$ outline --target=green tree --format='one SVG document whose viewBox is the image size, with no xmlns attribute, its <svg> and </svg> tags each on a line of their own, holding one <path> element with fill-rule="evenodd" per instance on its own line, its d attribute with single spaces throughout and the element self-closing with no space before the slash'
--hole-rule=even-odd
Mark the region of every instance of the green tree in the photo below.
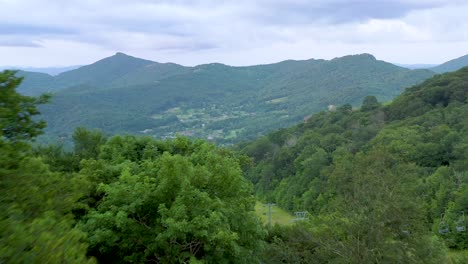
<svg viewBox="0 0 468 264">
<path fill-rule="evenodd" d="M 375 96 L 366 96 L 363 101 L 361 108 L 362 111 L 370 111 L 375 109 L 381 106 L 380 105 L 380 104 Z"/>
<path fill-rule="evenodd" d="M 1 195 L 0 202 L 0 262 L 9 263 L 94 263 L 86 257 L 87 245 L 83 242 L 85 238 L 85 233 L 72 227 L 74 223 L 70 213 L 74 203 L 80 194 L 77 190 L 81 184 L 70 177 L 66 177 L 59 173 L 51 173 L 46 165 L 38 158 L 25 157 L 20 161 L 15 169 L 1 170 L 0 175 L 2 179 L 0 186 Z"/>
<path fill-rule="evenodd" d="M 395 157 L 381 149 L 374 149 L 369 154 L 359 153 L 355 158 L 339 161 L 330 176 L 330 184 L 335 188 L 329 188 L 332 198 L 319 216 L 313 219 L 314 232 L 317 242 L 320 246 L 317 250 L 317 256 L 323 259 L 332 259 L 338 263 L 374 263 L 378 262 L 387 263 L 440 263 L 445 261 L 446 252 L 442 243 L 432 235 L 424 219 L 424 202 L 417 194 L 418 175 L 422 172 L 417 166 L 397 163 Z"/>
<path fill-rule="evenodd" d="M 88 166 L 99 163 L 105 166 L 120 166 L 121 172 L 116 178 L 98 186 L 97 192 L 103 193 L 100 199 L 82 219 L 80 228 L 89 234 L 90 253 L 102 261 L 110 261 L 118 263 L 154 261 L 165 263 L 180 263 L 198 260 L 210 263 L 239 263 L 254 262 L 258 257 L 263 231 L 253 210 L 255 203 L 251 186 L 242 176 L 239 161 L 234 154 L 202 142 L 192 142 L 184 137 L 164 143 L 146 138 L 139 139 L 129 136 L 112 138 L 102 147 L 101 160 L 84 162 L 81 175 L 95 182 L 95 169 L 88 170 Z M 114 143 L 125 147 L 128 151 L 125 157 L 113 155 Z M 142 149 L 138 148 L 140 140 L 146 142 Z M 162 153 L 157 150 L 170 149 Z"/>
<path fill-rule="evenodd" d="M 16 89 L 20 84 L 23 78 L 15 77 L 15 71 L 5 71 L 0 74 L 0 137 L 8 141 L 13 142 L 26 140 L 30 140 L 42 133 L 42 129 L 46 126 L 44 121 L 36 121 L 32 118 L 40 113 L 35 106 L 48 102 L 49 96 L 47 95 L 43 95 L 37 98 L 22 95 L 17 93 Z"/>
<path fill-rule="evenodd" d="M 97 158 L 99 154 L 100 146 L 106 142 L 106 138 L 100 130 L 89 130 L 83 127 L 79 127 L 75 129 L 75 130 L 72 136 L 74 145 L 74 153 L 78 158 L 78 160 L 93 158 Z"/>
<path fill-rule="evenodd" d="M 70 216 L 71 205 L 76 199 L 75 185 L 72 178 L 58 173 L 51 173 L 47 167 L 40 158 L 33 157 L 30 148 L 29 141 L 41 133 L 45 123 L 41 121 L 35 121 L 34 116 L 39 114 L 36 108 L 37 104 L 44 103 L 47 99 L 47 95 L 40 98 L 27 97 L 17 93 L 16 88 L 21 82 L 21 78 L 17 78 L 11 70 L 0 73 L 0 217 L 0 263 L 83 263 L 94 262 L 86 257 L 86 244 L 82 243 L 84 233 L 72 227 L 73 222 Z"/>
</svg>

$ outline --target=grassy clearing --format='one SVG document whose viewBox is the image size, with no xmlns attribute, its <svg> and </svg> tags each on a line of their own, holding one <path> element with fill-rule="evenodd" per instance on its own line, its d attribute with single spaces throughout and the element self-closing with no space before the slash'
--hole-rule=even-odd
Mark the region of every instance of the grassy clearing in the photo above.
<svg viewBox="0 0 468 264">
<path fill-rule="evenodd" d="M 246 129 L 242 128 L 240 129 L 230 130 L 228 134 L 225 138 L 226 139 L 232 139 L 237 138 L 239 134 L 243 132 Z"/>
<path fill-rule="evenodd" d="M 175 114 L 179 114 L 181 112 L 181 108 L 179 107 L 176 107 L 166 110 L 167 113 Z"/>
<path fill-rule="evenodd" d="M 293 221 L 294 217 L 287 212 L 276 206 L 272 206 L 272 224 L 287 225 L 293 223 Z M 256 213 L 262 221 L 263 223 L 267 224 L 268 222 L 268 206 L 267 206 L 262 203 L 257 201 L 255 208 Z"/>
<path fill-rule="evenodd" d="M 286 97 L 283 97 L 274 99 L 267 101 L 267 103 L 274 104 L 283 103 L 287 101 L 288 99 L 287 95 Z"/>
<path fill-rule="evenodd" d="M 163 117 L 163 115 L 159 114 L 155 114 L 150 117 L 153 119 L 162 119 Z"/>
<path fill-rule="evenodd" d="M 450 251 L 449 252 L 449 263 L 453 264 L 457 264 L 468 263 L 468 250 L 452 250 Z"/>
</svg>

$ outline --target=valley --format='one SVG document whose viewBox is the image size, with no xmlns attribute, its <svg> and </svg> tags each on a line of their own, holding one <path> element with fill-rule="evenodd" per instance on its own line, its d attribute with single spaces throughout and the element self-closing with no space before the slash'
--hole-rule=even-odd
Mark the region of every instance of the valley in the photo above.
<svg viewBox="0 0 468 264">
<path fill-rule="evenodd" d="M 0 0 L 0 264 L 415 264 L 468 264 L 468 1 L 454 0 L 317 0 L 231 1 L 195 0 L 78 1 Z"/>
<path fill-rule="evenodd" d="M 0 81 L 5 92 L 0 98 L 0 143 L 1 189 L 6 190 L 0 203 L 2 234 L 0 260 L 32 258 L 56 262 L 65 259 L 82 263 L 170 262 L 176 259 L 222 262 L 307 263 L 311 260 L 321 263 L 374 263 L 375 258 L 392 264 L 401 260 L 419 263 L 465 263 L 467 243 L 465 213 L 468 207 L 467 138 L 468 66 L 458 71 L 434 76 L 418 84 L 406 88 L 403 93 L 384 103 L 372 95 L 365 96 L 360 103 L 332 105 L 326 100 L 321 111 L 304 103 L 303 93 L 287 93 L 280 89 L 251 99 L 235 93 L 238 84 L 221 89 L 205 89 L 201 85 L 187 97 L 167 84 L 180 83 L 180 76 L 159 81 L 156 86 L 110 87 L 97 89 L 85 84 L 56 92 L 49 106 L 46 95 L 38 98 L 21 95 L 15 91 L 21 80 L 10 71 L 0 73 Z M 44 131 L 45 122 L 41 121 L 36 107 L 40 108 L 46 119 L 53 109 L 64 130 L 55 130 L 62 138 L 72 140 L 71 148 L 62 143 L 32 145 L 34 139 Z M 388 87 L 401 90 L 388 75 L 371 75 L 370 80 L 380 81 L 379 98 L 391 98 Z M 350 91 L 330 88 L 318 92 L 322 97 L 339 101 L 337 95 L 328 91 L 339 91 L 342 96 Z M 294 121 L 286 120 L 295 112 L 300 119 L 292 126 L 275 129 Z M 350 89 L 358 94 L 342 98 L 343 102 L 358 100 L 359 89 Z M 229 139 L 234 142 L 248 135 L 254 139 L 226 146 Z M 59 248 L 49 243 L 66 239 L 67 244 Z M 74 122 L 80 124 L 67 136 L 66 128 Z M 344 59 L 372 61 L 368 55 Z M 245 93 L 261 95 L 264 90 L 246 89 Z M 210 79 L 212 75 L 201 78 L 190 76 L 190 82 Z M 415 73 L 403 70 L 399 74 L 407 77 Z M 303 117 L 303 109 L 310 109 L 307 116 Z M 176 97 L 160 97 L 161 93 Z M 46 129 L 44 137 L 52 137 Z M 222 95 L 228 91 L 229 100 Z"/>
<path fill-rule="evenodd" d="M 436 74 L 428 70 L 411 70 L 378 60 L 370 54 L 355 55 L 326 60 L 285 61 L 273 64 L 242 67 L 234 67 L 216 63 L 189 67 L 168 63 L 159 63 L 137 58 L 120 53 L 94 63 L 53 77 L 42 74 L 19 72 L 25 79 L 25 83 L 18 89 L 24 93 L 32 95 L 48 91 L 53 94 L 51 103 L 39 108 L 48 124 L 46 136 L 41 138 L 42 142 L 56 142 L 58 138 L 70 142 L 73 129 L 80 126 L 102 129 L 107 134 L 125 133 L 147 135 L 159 138 L 172 138 L 177 134 L 206 139 L 228 145 L 255 138 L 270 131 L 302 121 L 312 114 L 326 109 L 330 106 L 348 104 L 357 107 L 365 96 L 373 95 L 382 101 L 388 101 L 402 92 L 404 88 L 418 83 Z"/>
</svg>

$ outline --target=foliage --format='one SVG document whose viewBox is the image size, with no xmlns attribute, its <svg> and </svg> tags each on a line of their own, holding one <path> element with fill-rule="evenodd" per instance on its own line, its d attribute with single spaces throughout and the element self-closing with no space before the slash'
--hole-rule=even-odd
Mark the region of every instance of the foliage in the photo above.
<svg viewBox="0 0 468 264">
<path fill-rule="evenodd" d="M 464 263 L 468 241 L 464 214 L 468 212 L 468 67 L 456 72 L 437 76 L 407 90 L 390 104 L 382 106 L 374 95 L 365 96 L 361 109 L 354 110 L 349 103 L 309 117 L 301 124 L 271 133 L 256 140 L 238 145 L 239 152 L 217 147 L 204 141 L 178 137 L 172 140 L 156 140 L 152 137 L 114 136 L 108 139 L 100 130 L 77 128 L 72 136 L 74 147 L 70 152 L 60 145 L 38 146 L 31 152 L 30 141 L 40 134 L 44 123 L 34 118 L 38 113 L 36 106 L 46 100 L 19 95 L 15 90 L 22 80 L 9 71 L 0 74 L 0 118 L 0 262 L 17 263 L 92 263 L 96 260 L 106 263 L 148 262 L 167 263 Z M 261 201 L 272 202 L 289 212 L 307 211 L 310 219 L 293 224 L 264 228 L 256 214 L 254 190 Z M 368 55 L 331 60 L 302 62 L 301 67 L 307 66 L 320 72 L 322 63 L 327 63 L 328 70 L 352 67 L 370 59 Z M 206 73 L 214 70 L 223 78 L 232 78 L 232 70 L 241 76 L 250 68 L 231 68 L 221 65 L 207 65 L 196 70 L 208 84 L 217 79 Z M 269 97 L 265 109 L 276 111 L 269 105 L 287 103 L 292 97 Z M 267 65 L 265 75 L 286 70 Z M 282 62 L 288 70 L 296 74 L 295 62 Z M 171 77 L 159 81 L 178 83 L 180 78 L 167 72 Z M 182 108 L 171 108 L 169 112 L 179 118 Z M 232 92 L 244 80 L 231 83 Z M 75 89 L 74 94 L 85 94 L 90 91 Z M 188 72 L 183 76 L 189 80 L 197 79 Z M 278 79 L 272 81 L 276 85 L 286 85 Z M 118 53 L 119 59 L 130 59 Z M 214 95 L 222 98 L 222 91 Z"/>
<path fill-rule="evenodd" d="M 74 153 L 78 158 L 78 160 L 94 158 L 98 157 L 100 152 L 100 148 L 107 140 L 100 130 L 91 131 L 81 127 L 77 127 L 72 135 L 74 146 Z"/>
<path fill-rule="evenodd" d="M 169 262 L 248 263 L 258 261 L 264 232 L 254 210 L 255 201 L 250 184 L 243 178 L 240 166 L 247 162 L 244 157 L 201 141 L 193 142 L 185 138 L 178 138 L 172 141 L 157 141 L 150 138 L 137 138 L 130 136 L 119 136 L 111 138 L 108 142 L 101 132 L 78 128 L 73 134 L 74 146 L 73 152 L 65 152 L 61 146 L 38 146 L 33 154 L 27 141 L 41 132 L 42 123 L 38 123 L 30 117 L 38 113 L 34 105 L 43 102 L 16 94 L 15 89 L 20 81 L 10 72 L 6 72 L 5 85 L 12 91 L 1 98 L 10 105 L 18 105 L 18 111 L 2 111 L 2 132 L 15 125 L 14 131 L 0 138 L 1 150 L 0 188 L 4 194 L 0 200 L 0 262 L 19 263 L 29 262 L 74 263 L 95 262 L 86 257 L 86 253 L 94 255 L 101 261 L 124 262 L 142 262 L 146 261 Z M 28 122 L 17 122 L 16 114 Z M 91 245 L 88 249 L 85 239 Z M 22 100 L 30 104 L 21 104 Z M 20 107 L 27 107 L 26 112 Z"/>
<path fill-rule="evenodd" d="M 102 146 L 99 158 L 83 161 L 80 175 L 91 182 L 90 197 L 94 195 L 93 199 L 88 199 L 88 210 L 82 217 L 80 228 L 89 234 L 90 253 L 105 262 L 146 262 L 150 261 L 166 263 L 171 262 L 181 263 L 191 260 L 200 260 L 210 263 L 239 263 L 254 262 L 259 251 L 263 232 L 254 210 L 255 201 L 250 184 L 242 176 L 238 160 L 232 153 L 201 141 L 193 142 L 185 138 L 178 138 L 173 141 L 158 141 L 148 138 L 136 138 L 132 136 L 115 136 Z M 110 179 L 105 171 L 113 170 L 117 170 Z M 101 168 L 102 174 L 96 170 L 97 166 Z"/>
<path fill-rule="evenodd" d="M 22 78 L 15 77 L 15 71 L 6 71 L 0 73 L 0 137 L 8 141 L 19 141 L 31 139 L 42 133 L 42 129 L 46 126 L 44 121 L 34 121 L 33 116 L 40 114 L 35 105 L 46 103 L 49 97 L 45 95 L 38 98 L 24 96 L 16 92 L 16 87 L 21 84 Z"/>
<path fill-rule="evenodd" d="M 368 96 L 366 97 L 365 97 L 361 107 L 362 112 L 363 111 L 370 111 L 375 109 L 379 107 L 379 104 L 376 97 L 374 96 Z"/>
<path fill-rule="evenodd" d="M 35 105 L 45 102 L 46 97 L 34 98 L 20 95 L 15 91 L 22 79 L 14 77 L 14 72 L 6 71 L 0 74 L 0 190 L 1 194 L 0 199 L 0 263 L 92 263 L 86 256 L 86 245 L 82 241 L 85 234 L 72 227 L 73 222 L 69 215 L 72 205 L 80 193 L 76 183 L 72 177 L 66 177 L 58 173 L 52 173 L 40 158 L 33 158 L 28 141 L 40 134 L 45 124 L 32 118 L 39 113 Z"/>
<path fill-rule="evenodd" d="M 253 182 L 259 199 L 275 203 L 291 212 L 298 211 L 308 211 L 311 215 L 311 226 L 305 228 L 315 242 L 309 248 L 318 262 L 359 263 L 390 262 L 440 263 L 448 261 L 444 244 L 451 248 L 462 250 L 468 247 L 466 232 L 459 231 L 456 227 L 465 226 L 462 212 L 468 212 L 467 194 L 468 164 L 466 153 L 468 138 L 468 99 L 468 67 L 457 72 L 437 76 L 409 89 L 387 106 L 378 105 L 376 98 L 366 97 L 361 109 L 353 111 L 349 106 L 338 107 L 335 111 L 322 112 L 311 117 L 304 123 L 288 129 L 279 130 L 242 147 L 242 151 L 253 158 L 254 165 L 246 169 L 247 177 Z M 280 240 L 270 240 L 273 251 L 293 238 L 285 238 Z M 441 232 L 446 227 L 449 232 Z"/>
<path fill-rule="evenodd" d="M 73 204 L 78 197 L 79 183 L 70 178 L 60 174 L 49 172 L 47 166 L 43 164 L 41 160 L 27 157 L 18 163 L 16 169 L 1 170 L 0 175 L 2 180 L 0 184 L 2 195 L 0 202 L 0 262 L 13 263 L 94 263 L 86 257 L 87 244 L 83 243 L 85 234 L 76 228 L 72 228 L 73 222 L 70 215 Z"/>
<path fill-rule="evenodd" d="M 270 229 L 266 240 L 269 245 L 263 252 L 262 257 L 262 261 L 265 263 L 269 263 L 273 264 L 278 263 L 296 263 L 300 264 L 304 263 L 320 263 L 315 254 L 318 245 L 314 238 L 313 234 L 309 230 L 307 222 L 298 225 L 286 226 L 275 225 L 272 229 Z"/>
<path fill-rule="evenodd" d="M 163 64 L 135 58 L 120 53 L 90 65 L 52 77 L 47 80 L 34 77 L 23 91 L 28 94 L 35 94 L 33 88 L 43 92 L 42 87 L 50 87 L 56 93 L 51 103 L 41 108 L 48 123 L 47 137 L 41 140 L 50 142 L 59 137 L 71 143 L 73 130 L 77 127 L 98 128 L 108 134 L 127 133 L 172 138 L 178 134 L 213 140 L 219 143 L 227 144 L 255 138 L 271 130 L 292 125 L 308 116 L 332 105 L 350 104 L 357 107 L 365 96 L 371 95 L 382 101 L 388 101 L 402 92 L 403 88 L 416 84 L 433 75 L 429 70 L 410 70 L 377 60 L 369 54 L 342 57 L 328 61 L 322 60 L 288 61 L 273 64 L 244 67 L 235 67 L 219 64 L 210 64 L 187 67 L 174 64 Z M 31 82 L 38 79 L 36 86 Z"/>
</svg>

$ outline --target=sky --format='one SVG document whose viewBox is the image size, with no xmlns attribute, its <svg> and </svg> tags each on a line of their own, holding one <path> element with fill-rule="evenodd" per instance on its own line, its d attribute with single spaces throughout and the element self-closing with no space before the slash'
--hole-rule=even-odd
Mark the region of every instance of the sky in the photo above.
<svg viewBox="0 0 468 264">
<path fill-rule="evenodd" d="M 352 54 L 369 53 L 384 61 L 408 64 L 436 64 L 468 54 L 468 1 L 462 0 L 191 0 L 0 0 L 0 65 L 43 67 L 78 65 L 88 64 L 119 52 L 160 62 L 173 62 L 188 66 L 216 62 L 232 65 L 250 65 L 271 63 L 289 59 L 329 59 Z"/>
</svg>

